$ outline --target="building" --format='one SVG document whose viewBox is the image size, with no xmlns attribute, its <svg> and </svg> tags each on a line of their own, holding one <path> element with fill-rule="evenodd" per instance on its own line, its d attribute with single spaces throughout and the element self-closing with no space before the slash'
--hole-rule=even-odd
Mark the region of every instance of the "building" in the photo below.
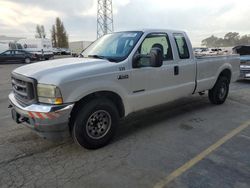
<svg viewBox="0 0 250 188">
<path fill-rule="evenodd" d="M 77 55 L 79 54 L 85 49 L 93 42 L 91 41 L 76 41 L 74 42 L 69 42 L 69 49 L 71 50 L 72 54 L 77 54 Z"/>
</svg>

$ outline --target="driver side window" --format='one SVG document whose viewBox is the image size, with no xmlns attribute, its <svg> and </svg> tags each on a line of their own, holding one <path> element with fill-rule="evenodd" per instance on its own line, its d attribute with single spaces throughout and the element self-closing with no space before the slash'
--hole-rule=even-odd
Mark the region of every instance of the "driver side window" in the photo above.
<svg viewBox="0 0 250 188">
<path fill-rule="evenodd" d="M 144 40 L 138 50 L 138 53 L 142 55 L 149 55 L 152 48 L 159 48 L 162 50 L 163 54 L 163 60 L 173 60 L 173 57 L 171 48 L 169 40 L 167 34 L 149 34 Z M 150 65 L 150 59 L 146 57 L 141 57 L 138 63 L 140 67 L 149 67 Z"/>
</svg>

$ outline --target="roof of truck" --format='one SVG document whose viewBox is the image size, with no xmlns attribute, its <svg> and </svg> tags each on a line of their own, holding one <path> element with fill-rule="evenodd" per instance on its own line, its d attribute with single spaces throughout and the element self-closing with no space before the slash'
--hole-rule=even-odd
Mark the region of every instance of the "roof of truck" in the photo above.
<svg viewBox="0 0 250 188">
<path fill-rule="evenodd" d="M 141 31 L 146 33 L 157 32 L 161 32 L 176 33 L 185 33 L 185 31 L 178 30 L 164 29 L 147 29 L 143 28 L 145 29 L 135 29 L 129 30 L 119 31 L 119 32 L 134 31 Z"/>
</svg>

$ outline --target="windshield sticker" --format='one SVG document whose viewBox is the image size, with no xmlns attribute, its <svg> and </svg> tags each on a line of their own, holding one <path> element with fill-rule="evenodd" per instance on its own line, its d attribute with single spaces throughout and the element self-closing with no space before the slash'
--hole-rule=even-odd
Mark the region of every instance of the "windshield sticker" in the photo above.
<svg viewBox="0 0 250 188">
<path fill-rule="evenodd" d="M 136 37 L 137 35 L 137 33 L 125 33 L 120 37 Z"/>
</svg>

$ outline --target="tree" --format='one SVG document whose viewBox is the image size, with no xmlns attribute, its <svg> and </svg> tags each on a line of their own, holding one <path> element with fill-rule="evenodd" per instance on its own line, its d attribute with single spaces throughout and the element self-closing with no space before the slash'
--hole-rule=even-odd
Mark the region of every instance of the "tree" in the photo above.
<svg viewBox="0 0 250 188">
<path fill-rule="evenodd" d="M 242 36 L 241 36 L 240 40 L 239 38 L 239 43 L 243 45 L 250 45 L 250 35 L 244 35 Z"/>
<path fill-rule="evenodd" d="M 52 26 L 51 35 L 52 39 L 53 47 L 68 48 L 68 36 L 63 24 L 63 23 L 57 16 L 55 25 Z"/>
<path fill-rule="evenodd" d="M 52 40 L 51 38 L 52 42 L 52 46 L 54 47 L 57 47 L 57 41 L 56 30 L 55 25 L 52 25 L 51 36 Z"/>
<path fill-rule="evenodd" d="M 246 35 L 240 36 L 239 33 L 235 32 L 230 32 L 226 34 L 225 34 L 224 38 L 220 38 L 216 37 L 213 35 L 203 40 L 202 41 L 202 46 L 211 47 L 230 47 L 238 45 L 250 45 L 250 35 Z"/>
<path fill-rule="evenodd" d="M 224 37 L 224 41 L 225 45 L 229 46 L 233 46 L 238 44 L 239 42 L 240 37 L 239 33 L 235 32 L 231 32 L 227 33 Z"/>
<path fill-rule="evenodd" d="M 45 38 L 46 36 L 46 34 L 45 29 L 43 25 L 37 25 L 36 28 L 36 33 L 35 37 L 38 38 Z"/>
<path fill-rule="evenodd" d="M 202 46 L 211 47 L 215 47 L 217 44 L 218 38 L 213 35 L 203 40 L 202 41 Z"/>
</svg>

